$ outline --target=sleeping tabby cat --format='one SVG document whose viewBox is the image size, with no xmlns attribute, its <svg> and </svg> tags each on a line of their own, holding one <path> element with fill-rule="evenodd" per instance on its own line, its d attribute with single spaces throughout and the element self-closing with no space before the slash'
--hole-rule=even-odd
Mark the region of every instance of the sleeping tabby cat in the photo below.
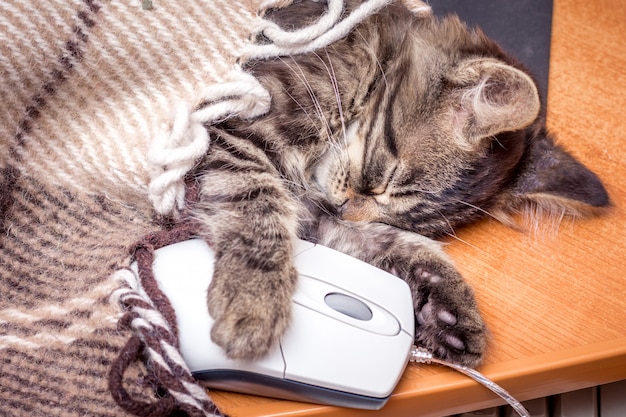
<svg viewBox="0 0 626 417">
<path fill-rule="evenodd" d="M 432 350 L 436 356 L 472 367 L 480 362 L 486 348 L 487 332 L 471 290 L 433 238 L 453 233 L 454 229 L 489 214 L 509 223 L 512 215 L 529 209 L 576 215 L 593 213 L 594 208 L 609 205 L 608 196 L 599 179 L 554 142 L 546 128 L 537 88 L 525 70 L 478 30 L 469 30 L 455 17 L 416 16 L 397 1 L 361 23 L 345 38 L 317 52 L 245 63 L 245 69 L 255 75 L 273 96 L 270 113 L 252 120 L 231 119 L 208 128 L 212 139 L 208 155 L 192 174 L 201 186 L 200 198 L 192 210 L 204 236 L 216 250 L 215 274 L 208 292 L 208 310 L 216 321 L 210 336 L 233 358 L 257 358 L 266 353 L 290 324 L 290 299 L 298 277 L 291 261 L 293 240 L 298 237 L 324 244 L 373 264 L 406 280 L 412 289 L 417 321 L 416 342 Z M 296 28 L 324 14 L 325 2 L 304 0 L 268 14 L 284 28 Z M 358 5 L 358 0 L 347 1 L 345 14 Z"/>
</svg>

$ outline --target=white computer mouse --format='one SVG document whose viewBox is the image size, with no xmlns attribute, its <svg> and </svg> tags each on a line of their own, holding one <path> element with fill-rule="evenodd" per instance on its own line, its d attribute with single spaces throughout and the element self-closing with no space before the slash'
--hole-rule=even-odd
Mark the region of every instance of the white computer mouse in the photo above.
<svg viewBox="0 0 626 417">
<path fill-rule="evenodd" d="M 408 285 L 401 279 L 361 261 L 326 247 L 303 241 L 296 242 L 294 262 L 300 276 L 293 298 L 293 321 L 276 347 L 265 357 L 257 361 L 231 360 L 210 338 L 210 328 L 213 322 L 206 307 L 207 289 L 213 274 L 214 256 L 212 250 L 203 240 L 194 239 L 167 246 L 156 251 L 153 271 L 160 288 L 168 297 L 176 313 L 179 330 L 180 350 L 193 375 L 207 387 L 292 400 L 367 409 L 379 409 L 385 404 L 404 371 L 414 336 L 414 317 L 411 294 Z"/>
</svg>

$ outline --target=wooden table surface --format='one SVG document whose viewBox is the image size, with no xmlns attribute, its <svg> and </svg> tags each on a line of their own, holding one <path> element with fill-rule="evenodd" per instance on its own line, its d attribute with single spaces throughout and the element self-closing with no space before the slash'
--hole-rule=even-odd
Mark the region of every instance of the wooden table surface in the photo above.
<svg viewBox="0 0 626 417">
<path fill-rule="evenodd" d="M 614 381 L 626 378 L 626 6 L 624 0 L 554 0 L 554 9 L 548 101 L 548 125 L 562 144 L 603 178 L 614 206 L 600 217 L 588 220 L 564 220 L 557 233 L 542 232 L 526 234 L 511 230 L 493 221 L 487 221 L 458 232 L 459 240 L 450 243 L 448 250 L 460 270 L 475 288 L 480 307 L 492 333 L 491 344 L 482 372 L 503 386 L 519 399 L 524 400 Z M 410 364 L 387 405 L 380 411 L 370 412 L 307 404 L 215 391 L 210 394 L 222 411 L 233 417 L 274 416 L 442 416 L 504 403 L 498 397 L 463 375 L 439 366 Z"/>
</svg>

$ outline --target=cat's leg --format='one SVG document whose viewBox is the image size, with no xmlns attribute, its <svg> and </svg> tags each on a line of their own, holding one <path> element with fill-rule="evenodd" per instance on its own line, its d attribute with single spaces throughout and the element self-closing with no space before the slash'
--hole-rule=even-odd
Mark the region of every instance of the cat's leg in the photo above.
<svg viewBox="0 0 626 417">
<path fill-rule="evenodd" d="M 477 304 L 472 290 L 457 271 L 441 248 L 441 244 L 423 236 L 382 224 L 352 223 L 329 219 L 320 223 L 318 239 L 320 243 L 351 255 L 390 272 L 406 281 L 411 288 L 417 321 L 416 332 L 416 343 L 431 350 L 437 357 L 468 366 L 476 366 L 482 359 L 487 346 L 487 329 L 479 313 Z"/>
<path fill-rule="evenodd" d="M 215 141 L 212 153 L 204 168 L 205 172 L 200 178 L 201 186 L 199 201 L 193 210 L 203 236 L 215 250 L 216 258 L 213 278 L 208 291 L 208 310 L 215 322 L 211 330 L 211 339 L 223 348 L 229 357 L 250 359 L 262 357 L 278 340 L 288 326 L 291 315 L 291 298 L 298 275 L 292 264 L 292 247 L 297 229 L 297 214 L 299 206 L 285 189 L 278 174 L 267 160 L 264 154 L 253 147 L 247 147 L 234 138 L 229 138 L 229 144 L 223 146 Z"/>
</svg>

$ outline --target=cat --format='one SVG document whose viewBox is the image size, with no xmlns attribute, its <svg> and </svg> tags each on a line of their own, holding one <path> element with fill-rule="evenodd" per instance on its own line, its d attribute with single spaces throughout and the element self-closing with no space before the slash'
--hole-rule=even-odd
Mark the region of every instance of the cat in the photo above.
<svg viewBox="0 0 626 417">
<path fill-rule="evenodd" d="M 271 111 L 252 120 L 230 119 L 207 127 L 211 138 L 210 150 L 191 176 L 201 189 L 191 209 L 201 235 L 215 248 L 215 274 L 208 290 L 207 307 L 215 322 L 210 336 L 231 358 L 254 359 L 264 356 L 289 326 L 292 296 L 298 275 L 291 261 L 295 237 L 326 245 L 383 269 L 405 280 L 411 288 L 417 321 L 415 341 L 443 359 L 471 367 L 481 363 L 487 347 L 488 334 L 472 291 L 435 240 L 488 215 L 510 224 L 517 213 L 541 209 L 548 213 L 587 215 L 611 203 L 599 178 L 554 142 L 545 125 L 544 112 L 535 82 L 525 69 L 479 30 L 467 28 L 457 17 L 417 16 L 396 1 L 365 20 L 344 38 L 327 47 L 311 53 L 245 62 L 244 66 L 272 95 Z M 268 12 L 267 17 L 286 29 L 295 29 L 325 13 L 326 2 L 305 0 Z M 348 0 L 344 14 L 357 7 L 360 1 Z"/>
</svg>

